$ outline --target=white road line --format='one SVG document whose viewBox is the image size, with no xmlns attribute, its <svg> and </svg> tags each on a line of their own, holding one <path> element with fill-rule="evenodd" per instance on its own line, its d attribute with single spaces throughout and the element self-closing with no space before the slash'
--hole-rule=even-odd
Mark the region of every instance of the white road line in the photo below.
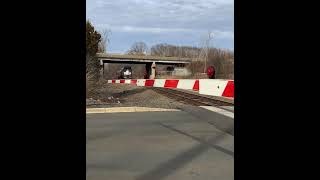
<svg viewBox="0 0 320 180">
<path fill-rule="evenodd" d="M 87 108 L 86 111 L 87 114 L 96 113 L 113 113 L 130 112 L 165 112 L 170 111 L 174 112 L 177 111 L 181 111 L 177 109 L 168 109 L 158 108 L 140 107 L 112 107 L 110 108 Z"/>
<path fill-rule="evenodd" d="M 233 119 L 234 119 L 234 113 L 226 110 L 221 109 L 216 107 L 210 106 L 199 106 L 206 109 L 217 113 L 220 114 L 224 115 Z"/>
<path fill-rule="evenodd" d="M 221 108 L 226 109 L 232 111 L 234 111 L 234 106 L 221 106 Z"/>
</svg>

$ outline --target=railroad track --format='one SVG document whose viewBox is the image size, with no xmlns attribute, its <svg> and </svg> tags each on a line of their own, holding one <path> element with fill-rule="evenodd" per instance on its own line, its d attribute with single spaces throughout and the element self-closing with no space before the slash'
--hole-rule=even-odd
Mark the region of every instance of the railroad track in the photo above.
<svg viewBox="0 0 320 180">
<path fill-rule="evenodd" d="M 173 89 L 159 88 L 153 88 L 153 90 L 163 95 L 176 100 L 183 103 L 191 105 L 200 106 L 233 106 L 233 103 L 227 102 L 214 98 L 206 97 L 199 95 L 182 91 L 178 91 Z"/>
</svg>

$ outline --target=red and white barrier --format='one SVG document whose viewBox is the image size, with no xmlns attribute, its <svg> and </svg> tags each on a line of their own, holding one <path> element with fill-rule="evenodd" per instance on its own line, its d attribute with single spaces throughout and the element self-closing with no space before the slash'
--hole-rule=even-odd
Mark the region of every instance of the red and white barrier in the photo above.
<svg viewBox="0 0 320 180">
<path fill-rule="evenodd" d="M 155 87 L 170 88 L 183 89 L 188 90 L 199 91 L 199 94 L 225 97 L 234 98 L 234 81 L 232 80 L 210 79 L 198 79 L 200 80 L 194 79 L 146 79 L 126 80 L 123 79 L 119 80 L 108 80 L 108 83 L 132 84 L 134 85 L 148 87 Z"/>
<path fill-rule="evenodd" d="M 193 79 L 153 79 L 155 80 L 147 79 L 138 79 L 137 82 L 137 86 L 155 87 L 170 88 L 174 88 L 181 89 L 198 91 L 199 89 L 199 80 Z"/>
<path fill-rule="evenodd" d="M 107 80 L 107 83 L 112 83 L 127 84 L 132 84 L 136 85 L 137 81 L 138 80 L 127 80 L 122 79 L 118 80 Z"/>
<path fill-rule="evenodd" d="M 225 97 L 234 98 L 234 82 L 233 80 L 229 80 L 211 79 L 200 79 L 199 82 L 200 86 L 199 90 L 199 94 L 209 95 L 216 96 L 220 96 Z"/>
</svg>

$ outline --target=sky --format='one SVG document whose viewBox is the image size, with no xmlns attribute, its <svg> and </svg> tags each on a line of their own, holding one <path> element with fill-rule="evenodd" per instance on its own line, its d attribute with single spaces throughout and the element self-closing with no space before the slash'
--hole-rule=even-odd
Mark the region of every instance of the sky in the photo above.
<svg viewBox="0 0 320 180">
<path fill-rule="evenodd" d="M 233 50 L 234 46 L 234 4 L 233 0 L 86 0 L 86 18 L 91 21 L 95 28 L 99 31 L 110 30 L 109 41 L 107 48 L 107 52 L 112 53 L 124 53 L 130 49 L 131 45 L 135 42 L 145 42 L 149 48 L 153 45 L 161 43 L 165 43 L 175 45 L 181 45 L 202 47 L 209 32 L 214 36 L 210 42 L 210 46 L 225 49 Z"/>
</svg>

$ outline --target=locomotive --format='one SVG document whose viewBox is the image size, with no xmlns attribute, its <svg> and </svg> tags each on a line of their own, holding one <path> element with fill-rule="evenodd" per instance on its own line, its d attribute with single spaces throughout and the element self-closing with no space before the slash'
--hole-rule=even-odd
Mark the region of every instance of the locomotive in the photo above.
<svg viewBox="0 0 320 180">
<path fill-rule="evenodd" d="M 119 73 L 119 77 L 117 78 L 122 79 L 131 79 L 132 77 L 132 70 L 130 66 L 126 66 L 122 68 L 118 73 Z"/>
</svg>

